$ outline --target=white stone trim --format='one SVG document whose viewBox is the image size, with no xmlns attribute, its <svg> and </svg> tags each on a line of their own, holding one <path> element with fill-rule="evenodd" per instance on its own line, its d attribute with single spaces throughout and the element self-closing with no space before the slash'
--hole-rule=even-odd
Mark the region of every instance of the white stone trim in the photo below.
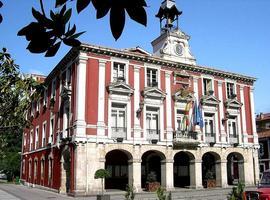
<svg viewBox="0 0 270 200">
<path fill-rule="evenodd" d="M 227 143 L 226 140 L 226 134 L 223 122 L 222 120 L 224 119 L 224 110 L 223 93 L 223 81 L 218 81 L 218 94 L 220 102 L 219 105 L 220 122 L 220 127 L 221 133 L 220 131 L 221 137 L 221 141 L 219 142 L 223 143 Z"/>
<path fill-rule="evenodd" d="M 141 131 L 140 118 L 137 117 L 137 112 L 140 108 L 140 68 L 142 67 L 135 65 L 134 66 L 134 114 L 133 112 L 134 118 L 134 139 L 137 138 L 141 138 Z"/>
<path fill-rule="evenodd" d="M 242 118 L 242 128 L 243 126 L 242 132 L 242 136 L 241 141 L 245 144 L 249 143 L 248 142 L 247 137 L 246 120 L 246 109 L 244 95 L 244 86 L 242 85 L 240 85 L 240 101 L 242 104 L 241 112 Z"/>
<path fill-rule="evenodd" d="M 171 95 L 171 80 L 170 78 L 173 72 L 165 71 L 165 79 L 166 97 L 166 111 L 167 125 L 166 129 L 167 133 L 167 140 L 168 142 L 172 142 L 173 138 L 172 119 L 172 109 L 171 102 L 172 104 Z"/>
<path fill-rule="evenodd" d="M 100 136 L 105 136 L 105 125 L 104 121 L 105 105 L 105 77 L 106 65 L 106 61 L 102 60 L 99 60 L 99 72 L 98 89 L 98 114 L 97 131 L 97 135 Z"/>
<path fill-rule="evenodd" d="M 250 97 L 251 113 L 252 125 L 253 135 L 253 139 L 254 139 L 253 143 L 258 145 L 258 137 L 256 127 L 256 123 L 255 119 L 256 119 L 255 115 L 254 100 L 254 88 L 255 90 L 254 86 L 251 86 L 250 89 Z"/>
<path fill-rule="evenodd" d="M 85 100 L 86 96 L 86 77 L 87 59 L 88 61 L 87 54 L 85 53 L 80 53 L 79 57 L 78 58 L 77 73 L 76 82 L 77 80 L 76 89 L 76 111 L 75 109 L 76 114 L 76 118 L 75 127 L 76 125 L 75 133 L 76 137 L 81 137 L 86 135 L 86 131 L 85 126 L 86 125 L 85 118 L 85 108 L 86 104 Z"/>
</svg>

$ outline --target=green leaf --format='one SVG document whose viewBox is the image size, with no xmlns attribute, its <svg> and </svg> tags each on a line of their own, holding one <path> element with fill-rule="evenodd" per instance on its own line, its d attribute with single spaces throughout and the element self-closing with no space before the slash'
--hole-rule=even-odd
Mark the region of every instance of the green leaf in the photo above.
<svg viewBox="0 0 270 200">
<path fill-rule="evenodd" d="M 68 9 L 64 15 L 63 18 L 63 23 L 65 23 L 65 24 L 69 21 L 72 14 L 72 9 Z"/>
<path fill-rule="evenodd" d="M 123 7 L 118 6 L 114 6 L 111 8 L 110 15 L 110 24 L 111 30 L 113 35 L 116 40 L 120 37 L 123 31 L 125 23 L 125 11 Z"/>
<path fill-rule="evenodd" d="M 91 1 L 92 0 L 77 0 L 76 9 L 77 7 L 77 12 L 79 13 L 87 7 Z"/>
<path fill-rule="evenodd" d="M 67 38 L 63 39 L 64 44 L 69 45 L 67 46 L 77 47 L 81 45 L 81 42 L 79 40 L 71 38 L 65 39 Z"/>
<path fill-rule="evenodd" d="M 74 39 L 77 38 L 81 35 L 85 33 L 85 31 L 81 32 L 80 32 L 73 35 L 68 38 Z"/>
<path fill-rule="evenodd" d="M 61 44 L 61 42 L 59 42 L 54 45 L 48 48 L 48 50 L 45 55 L 45 57 L 51 57 L 55 55 L 59 49 Z"/>
<path fill-rule="evenodd" d="M 0 23 L 2 23 L 3 19 L 2 15 L 0 13 Z"/>
<path fill-rule="evenodd" d="M 56 0 L 55 8 L 56 7 L 57 7 L 61 6 L 67 2 L 69 0 Z"/>
<path fill-rule="evenodd" d="M 128 14 L 129 14 L 130 18 L 139 23 L 145 26 L 147 25 L 147 15 L 145 9 L 142 7 L 130 7 L 126 9 Z"/>
</svg>

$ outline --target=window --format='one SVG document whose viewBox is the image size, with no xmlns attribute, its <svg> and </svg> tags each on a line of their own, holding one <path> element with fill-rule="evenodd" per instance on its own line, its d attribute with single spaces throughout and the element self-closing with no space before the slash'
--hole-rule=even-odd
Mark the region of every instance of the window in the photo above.
<svg viewBox="0 0 270 200">
<path fill-rule="evenodd" d="M 29 165 L 28 163 L 29 166 L 28 171 L 29 169 L 28 173 L 29 179 L 31 179 L 32 169 L 32 162 L 33 161 L 29 160 Z"/>
<path fill-rule="evenodd" d="M 126 138 L 126 105 L 124 104 L 114 104 L 114 103 L 112 104 L 111 119 L 112 137 L 117 137 L 115 138 L 122 137 Z"/>
<path fill-rule="evenodd" d="M 182 123 L 183 118 L 184 114 L 184 111 L 182 110 L 177 110 L 176 119 L 176 130 L 178 131 L 182 131 L 183 130 Z"/>
<path fill-rule="evenodd" d="M 54 127 L 54 120 L 53 117 L 50 121 L 50 129 L 49 142 L 47 143 L 53 143 L 53 139 Z"/>
<path fill-rule="evenodd" d="M 52 83 L 51 92 L 51 98 L 54 98 L 55 97 L 56 89 L 56 80 L 54 79 Z"/>
<path fill-rule="evenodd" d="M 209 95 L 211 91 L 213 91 L 212 85 L 212 81 L 213 80 L 209 79 L 204 78 L 203 81 L 203 82 L 204 95 Z"/>
<path fill-rule="evenodd" d="M 152 139 L 159 139 L 159 110 L 155 108 L 147 107 L 146 112 L 146 130 L 149 138 Z"/>
<path fill-rule="evenodd" d="M 47 98 L 48 94 L 47 88 L 45 91 L 44 89 L 43 100 L 43 106 L 47 106 L 47 100 L 48 96 Z"/>
<path fill-rule="evenodd" d="M 157 87 L 158 85 L 158 70 L 156 69 L 147 68 L 147 86 L 150 87 Z"/>
<path fill-rule="evenodd" d="M 229 136 L 232 138 L 237 138 L 237 133 L 238 135 L 237 130 L 237 122 L 236 117 L 229 117 L 228 122 L 228 128 Z"/>
<path fill-rule="evenodd" d="M 265 129 L 270 129 L 270 123 L 266 123 L 265 125 Z"/>
<path fill-rule="evenodd" d="M 43 157 L 41 160 L 41 179 L 44 179 L 45 163 L 45 161 Z"/>
<path fill-rule="evenodd" d="M 37 172 L 38 164 L 38 160 L 35 160 L 34 163 L 34 179 L 37 179 Z"/>
<path fill-rule="evenodd" d="M 125 81 L 125 64 L 114 62 L 113 65 L 113 82 L 124 81 Z"/>
<path fill-rule="evenodd" d="M 234 83 L 229 83 L 229 82 L 226 84 L 227 88 L 227 98 L 231 99 L 235 97 L 235 90 Z"/>
<path fill-rule="evenodd" d="M 30 149 L 32 152 L 33 148 L 33 139 L 34 135 L 33 134 L 33 130 L 31 130 L 30 135 Z"/>
<path fill-rule="evenodd" d="M 48 178 L 49 184 L 52 180 L 53 172 L 53 159 L 51 158 L 49 158 L 49 167 L 48 174 Z"/>
<path fill-rule="evenodd" d="M 205 113 L 204 116 L 204 129 L 206 137 L 214 137 L 215 123 L 215 119 L 214 114 L 210 113 Z"/>
<path fill-rule="evenodd" d="M 38 149 L 39 145 L 39 127 L 36 128 L 35 142 L 35 149 Z"/>
<path fill-rule="evenodd" d="M 47 126 L 46 121 L 44 124 L 43 122 L 42 135 L 42 147 L 44 147 L 46 143 L 46 124 Z"/>
</svg>

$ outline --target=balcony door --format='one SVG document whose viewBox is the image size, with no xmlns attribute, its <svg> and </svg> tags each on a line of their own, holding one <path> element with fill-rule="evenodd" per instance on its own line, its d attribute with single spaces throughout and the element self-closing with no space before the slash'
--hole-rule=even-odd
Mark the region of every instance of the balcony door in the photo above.
<svg viewBox="0 0 270 200">
<path fill-rule="evenodd" d="M 146 130 L 148 135 L 148 139 L 153 139 L 158 140 L 159 138 L 159 113 L 158 109 L 151 108 L 147 108 L 146 115 Z"/>
<path fill-rule="evenodd" d="M 114 103 L 112 104 L 111 119 L 112 137 L 115 138 L 126 138 L 126 105 L 124 104 L 114 104 Z"/>
</svg>

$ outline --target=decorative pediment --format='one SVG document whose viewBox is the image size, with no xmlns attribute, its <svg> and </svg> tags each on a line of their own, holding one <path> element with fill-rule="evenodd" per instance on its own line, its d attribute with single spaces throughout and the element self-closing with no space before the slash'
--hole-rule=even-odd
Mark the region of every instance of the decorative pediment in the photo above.
<svg viewBox="0 0 270 200">
<path fill-rule="evenodd" d="M 200 99 L 202 105 L 212 106 L 216 106 L 219 105 L 220 101 L 221 100 L 219 100 L 213 95 L 204 95 L 203 97 L 202 95 L 201 101 Z"/>
<path fill-rule="evenodd" d="M 181 89 L 179 90 L 173 95 L 173 99 L 178 102 L 186 102 L 193 101 L 195 99 L 194 94 L 193 92 L 185 89 Z"/>
<path fill-rule="evenodd" d="M 229 109 L 240 109 L 243 104 L 240 102 L 235 98 L 231 99 L 227 99 L 224 103 L 226 108 Z"/>
<path fill-rule="evenodd" d="M 132 88 L 124 82 L 114 82 L 110 84 L 107 88 L 108 92 L 111 94 L 125 95 L 130 96 L 133 94 L 134 90 L 133 88 Z"/>
<path fill-rule="evenodd" d="M 157 99 L 164 100 L 166 96 L 166 93 L 156 87 L 146 87 L 142 94 L 143 97 L 144 95 L 144 98 Z"/>
</svg>

